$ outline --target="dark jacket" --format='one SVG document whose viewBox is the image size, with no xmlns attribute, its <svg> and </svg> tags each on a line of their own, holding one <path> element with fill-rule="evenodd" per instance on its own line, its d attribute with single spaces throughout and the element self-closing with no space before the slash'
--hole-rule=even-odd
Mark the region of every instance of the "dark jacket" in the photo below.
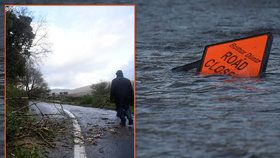
<svg viewBox="0 0 280 158">
<path fill-rule="evenodd" d="M 110 100 L 115 102 L 118 105 L 125 105 L 125 106 L 129 105 L 133 105 L 134 99 L 134 94 L 132 86 L 130 80 L 121 76 L 118 76 L 118 77 L 112 80 L 111 87 L 110 96 Z"/>
</svg>

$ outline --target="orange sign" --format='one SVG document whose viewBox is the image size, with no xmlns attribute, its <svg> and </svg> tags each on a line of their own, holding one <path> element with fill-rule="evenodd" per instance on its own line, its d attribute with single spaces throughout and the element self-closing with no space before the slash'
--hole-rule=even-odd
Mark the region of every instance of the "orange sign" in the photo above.
<svg viewBox="0 0 280 158">
<path fill-rule="evenodd" d="M 203 55 L 201 64 L 198 70 L 201 74 L 205 74 L 208 75 L 212 74 L 227 75 L 239 77 L 256 77 L 263 76 L 265 72 L 269 55 L 270 50 L 272 41 L 272 36 L 269 32 L 264 34 L 258 35 L 244 38 L 225 42 L 211 45 L 205 47 L 204 53 Z"/>
</svg>

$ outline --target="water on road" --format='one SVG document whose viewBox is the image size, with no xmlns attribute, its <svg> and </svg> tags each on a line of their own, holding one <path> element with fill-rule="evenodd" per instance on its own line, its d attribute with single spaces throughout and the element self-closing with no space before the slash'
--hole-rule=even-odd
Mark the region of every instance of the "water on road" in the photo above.
<svg viewBox="0 0 280 158">
<path fill-rule="evenodd" d="M 133 146 L 133 128 L 129 127 L 122 128 L 119 124 L 119 120 L 116 116 L 116 111 L 95 108 L 70 105 L 62 104 L 58 104 L 39 102 L 35 105 L 31 106 L 33 112 L 40 113 L 40 111 L 44 114 L 58 114 L 63 113 L 63 109 L 70 111 L 75 117 L 78 121 L 79 125 L 81 128 L 84 139 L 86 153 L 87 157 L 104 158 L 109 158 L 113 157 L 118 158 L 129 158 L 133 157 L 134 153 Z M 51 115 L 54 117 L 62 117 L 64 116 L 58 115 Z"/>
<path fill-rule="evenodd" d="M 280 1 L 274 0 L 247 1 L 237 0 L 233 1 L 227 0 L 198 0 L 186 1 L 182 0 L 172 1 L 167 0 L 157 1 L 142 0 L 137 2 L 137 52 L 136 56 L 137 86 L 137 157 L 142 158 L 151 157 L 155 158 L 174 157 L 190 157 L 194 158 L 209 157 L 279 157 L 280 153 L 280 68 Z M 223 76 L 213 76 L 205 77 L 195 74 L 194 71 L 178 73 L 170 72 L 171 68 L 199 60 L 206 45 L 267 32 L 272 32 L 274 39 L 267 69 L 267 77 L 259 79 L 240 79 Z"/>
</svg>

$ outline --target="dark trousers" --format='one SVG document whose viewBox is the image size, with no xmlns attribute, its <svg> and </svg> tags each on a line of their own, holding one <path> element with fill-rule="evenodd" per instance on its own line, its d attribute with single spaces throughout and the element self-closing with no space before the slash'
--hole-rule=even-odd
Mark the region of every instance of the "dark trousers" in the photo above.
<svg viewBox="0 0 280 158">
<path fill-rule="evenodd" d="M 121 120 L 121 124 L 124 125 L 126 124 L 126 118 L 128 119 L 129 123 L 132 123 L 133 121 L 130 109 L 128 105 L 116 105 L 117 107 L 117 115 Z"/>
</svg>

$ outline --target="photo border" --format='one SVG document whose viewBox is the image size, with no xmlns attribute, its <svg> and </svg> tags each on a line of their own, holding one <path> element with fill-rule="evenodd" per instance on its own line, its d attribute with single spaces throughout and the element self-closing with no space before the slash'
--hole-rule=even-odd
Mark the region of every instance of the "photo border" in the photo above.
<svg viewBox="0 0 280 158">
<path fill-rule="evenodd" d="M 133 136 L 133 146 L 134 158 L 136 158 L 136 105 L 137 107 L 136 102 L 136 5 L 135 3 L 129 4 L 115 4 L 111 3 L 101 4 L 57 4 L 39 4 L 41 3 L 35 4 L 10 4 L 4 3 L 4 10 L 3 8 L 4 14 L 4 158 L 8 157 L 7 156 L 7 151 L 6 146 L 7 148 L 6 141 L 6 7 L 9 6 L 55 6 L 117 6 L 132 6 L 134 11 L 134 57 L 134 81 L 133 85 L 134 89 L 134 113 Z"/>
</svg>

